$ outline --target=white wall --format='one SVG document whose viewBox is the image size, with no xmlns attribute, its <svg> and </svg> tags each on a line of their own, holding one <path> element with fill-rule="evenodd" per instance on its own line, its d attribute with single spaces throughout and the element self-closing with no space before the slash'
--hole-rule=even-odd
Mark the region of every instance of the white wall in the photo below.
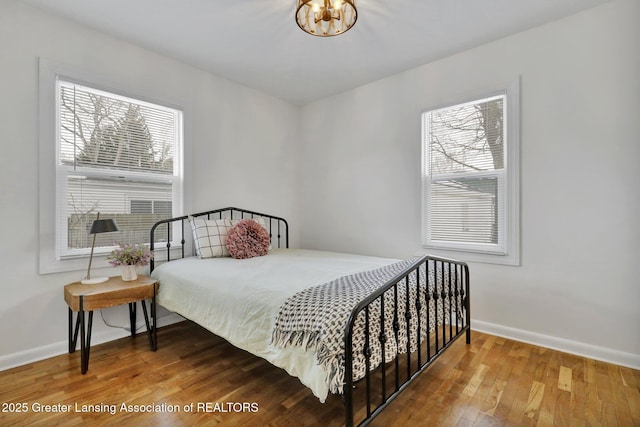
<svg viewBox="0 0 640 427">
<path fill-rule="evenodd" d="M 302 246 L 398 257 L 411 256 L 420 249 L 420 112 L 463 96 L 501 88 L 515 78 L 521 78 L 521 267 L 472 264 L 472 327 L 640 368 L 640 227 L 637 216 L 640 211 L 640 35 L 640 1 L 620 0 L 390 77 L 302 107 L 303 145 L 300 151 L 301 168 Z"/>
<path fill-rule="evenodd" d="M 186 211 L 203 210 L 233 205 L 276 214 L 291 219 L 293 245 L 297 242 L 297 206 L 294 193 L 295 165 L 299 108 L 279 100 L 70 22 L 50 16 L 11 0 L 1 0 L 0 5 L 0 227 L 2 242 L 0 246 L 0 369 L 66 351 L 67 341 L 67 307 L 63 299 L 63 285 L 82 278 L 83 271 L 38 275 L 38 127 L 38 57 L 43 58 L 117 83 L 126 82 L 127 88 L 146 96 L 186 103 L 185 127 L 187 154 Z M 121 329 L 108 329 L 96 315 L 93 343 L 127 334 Z M 117 310 L 106 310 L 106 320 L 126 326 L 126 316 Z M 93 273 L 117 274 L 110 269 Z"/>
</svg>

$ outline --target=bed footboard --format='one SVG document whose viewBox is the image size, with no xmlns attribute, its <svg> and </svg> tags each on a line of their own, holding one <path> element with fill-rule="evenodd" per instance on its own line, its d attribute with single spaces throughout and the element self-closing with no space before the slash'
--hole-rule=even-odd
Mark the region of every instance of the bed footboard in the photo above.
<svg viewBox="0 0 640 427">
<path fill-rule="evenodd" d="M 404 271 L 357 305 L 352 311 L 345 329 L 345 382 L 344 386 L 345 426 L 366 425 L 458 338 L 465 333 L 467 345 L 470 343 L 470 319 L 469 274 L 467 263 L 429 256 L 424 256 Z M 378 356 L 382 360 L 372 360 L 372 350 L 374 346 L 384 349 Z M 356 382 L 354 378 L 354 372 L 358 378 L 365 376 Z M 360 337 L 354 337 L 354 333 L 359 333 Z M 364 362 L 365 368 L 359 367 Z M 361 375 L 356 371 L 364 371 Z"/>
</svg>

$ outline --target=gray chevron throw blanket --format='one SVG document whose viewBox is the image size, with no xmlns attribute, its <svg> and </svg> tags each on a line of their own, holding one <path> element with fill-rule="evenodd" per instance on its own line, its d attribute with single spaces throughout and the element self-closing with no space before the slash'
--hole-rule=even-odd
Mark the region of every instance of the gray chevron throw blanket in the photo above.
<svg viewBox="0 0 640 427">
<path fill-rule="evenodd" d="M 324 367 L 328 375 L 327 382 L 332 393 L 341 393 L 344 382 L 344 339 L 345 325 L 352 310 L 359 302 L 414 263 L 416 259 L 412 258 L 372 270 L 345 276 L 325 284 L 308 288 L 293 295 L 281 307 L 277 317 L 271 343 L 280 349 L 292 345 L 301 346 L 306 350 L 314 350 L 318 363 Z M 414 304 L 410 304 L 411 315 L 409 329 L 406 324 L 405 308 L 406 289 L 409 289 L 410 301 L 415 301 L 416 289 L 415 274 L 410 274 L 409 285 L 398 286 L 398 306 L 402 311 L 398 313 L 399 331 L 397 342 L 393 331 L 394 311 L 394 291 L 385 292 L 385 330 L 388 337 L 385 347 L 385 356 L 388 362 L 397 352 L 407 352 L 407 342 L 412 352 L 417 347 L 416 326 L 417 313 Z M 370 337 L 377 337 L 380 332 L 380 299 L 376 299 L 370 310 Z M 354 348 L 363 349 L 365 344 L 363 331 L 365 326 L 364 315 L 358 317 L 353 335 Z M 354 380 L 362 378 L 366 369 L 365 358 L 362 351 L 354 352 Z M 370 346 L 372 352 L 370 362 L 371 370 L 381 363 L 382 345 L 378 339 L 371 339 Z M 426 282 L 425 267 L 420 267 L 420 282 L 423 287 Z M 421 341 L 426 335 L 426 322 L 421 315 Z M 411 330 L 410 339 L 407 339 L 407 329 Z M 435 319 L 431 319 L 430 327 L 434 327 Z M 429 272 L 431 280 L 434 272 Z"/>
</svg>

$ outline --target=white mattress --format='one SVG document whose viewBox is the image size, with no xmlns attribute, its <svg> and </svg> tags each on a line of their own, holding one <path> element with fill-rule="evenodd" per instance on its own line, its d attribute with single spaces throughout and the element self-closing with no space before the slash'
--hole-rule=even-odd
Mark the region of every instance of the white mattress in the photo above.
<svg viewBox="0 0 640 427">
<path fill-rule="evenodd" d="M 159 291 L 157 302 L 164 307 L 197 323 L 236 346 L 252 353 L 287 371 L 290 375 L 298 377 L 323 403 L 328 395 L 327 373 L 318 365 L 312 352 L 296 347 L 288 347 L 284 350 L 270 346 L 272 331 L 280 306 L 291 296 L 304 288 L 323 284 L 342 276 L 372 269 L 393 263 L 399 260 L 329 252 L 294 249 L 275 249 L 265 256 L 241 260 L 229 258 L 200 259 L 193 257 L 160 264 L 151 275 L 159 281 Z"/>
</svg>

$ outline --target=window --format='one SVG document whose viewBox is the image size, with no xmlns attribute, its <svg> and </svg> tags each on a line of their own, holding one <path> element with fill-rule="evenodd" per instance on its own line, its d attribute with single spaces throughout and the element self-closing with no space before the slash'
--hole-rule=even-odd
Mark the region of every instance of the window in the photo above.
<svg viewBox="0 0 640 427">
<path fill-rule="evenodd" d="M 87 231 L 99 212 L 102 218 L 114 218 L 120 231 L 96 235 L 96 253 L 107 253 L 117 242 L 136 243 L 147 243 L 149 229 L 154 222 L 173 216 L 173 206 L 181 206 L 180 191 L 182 183 L 180 155 L 182 148 L 182 111 L 105 91 L 59 78 L 56 82 L 56 216 L 55 245 L 57 260 L 88 254 L 92 241 Z"/>
<path fill-rule="evenodd" d="M 130 213 L 135 214 L 149 214 L 154 213 L 166 215 L 172 215 L 172 205 L 171 201 L 149 200 L 130 200 Z"/>
<path fill-rule="evenodd" d="M 440 250 L 451 256 L 451 251 L 465 253 L 458 256 L 467 260 L 515 264 L 519 263 L 519 245 L 518 178 L 517 88 L 513 87 L 509 90 L 466 102 L 431 110 L 423 113 L 423 247 Z"/>
</svg>

